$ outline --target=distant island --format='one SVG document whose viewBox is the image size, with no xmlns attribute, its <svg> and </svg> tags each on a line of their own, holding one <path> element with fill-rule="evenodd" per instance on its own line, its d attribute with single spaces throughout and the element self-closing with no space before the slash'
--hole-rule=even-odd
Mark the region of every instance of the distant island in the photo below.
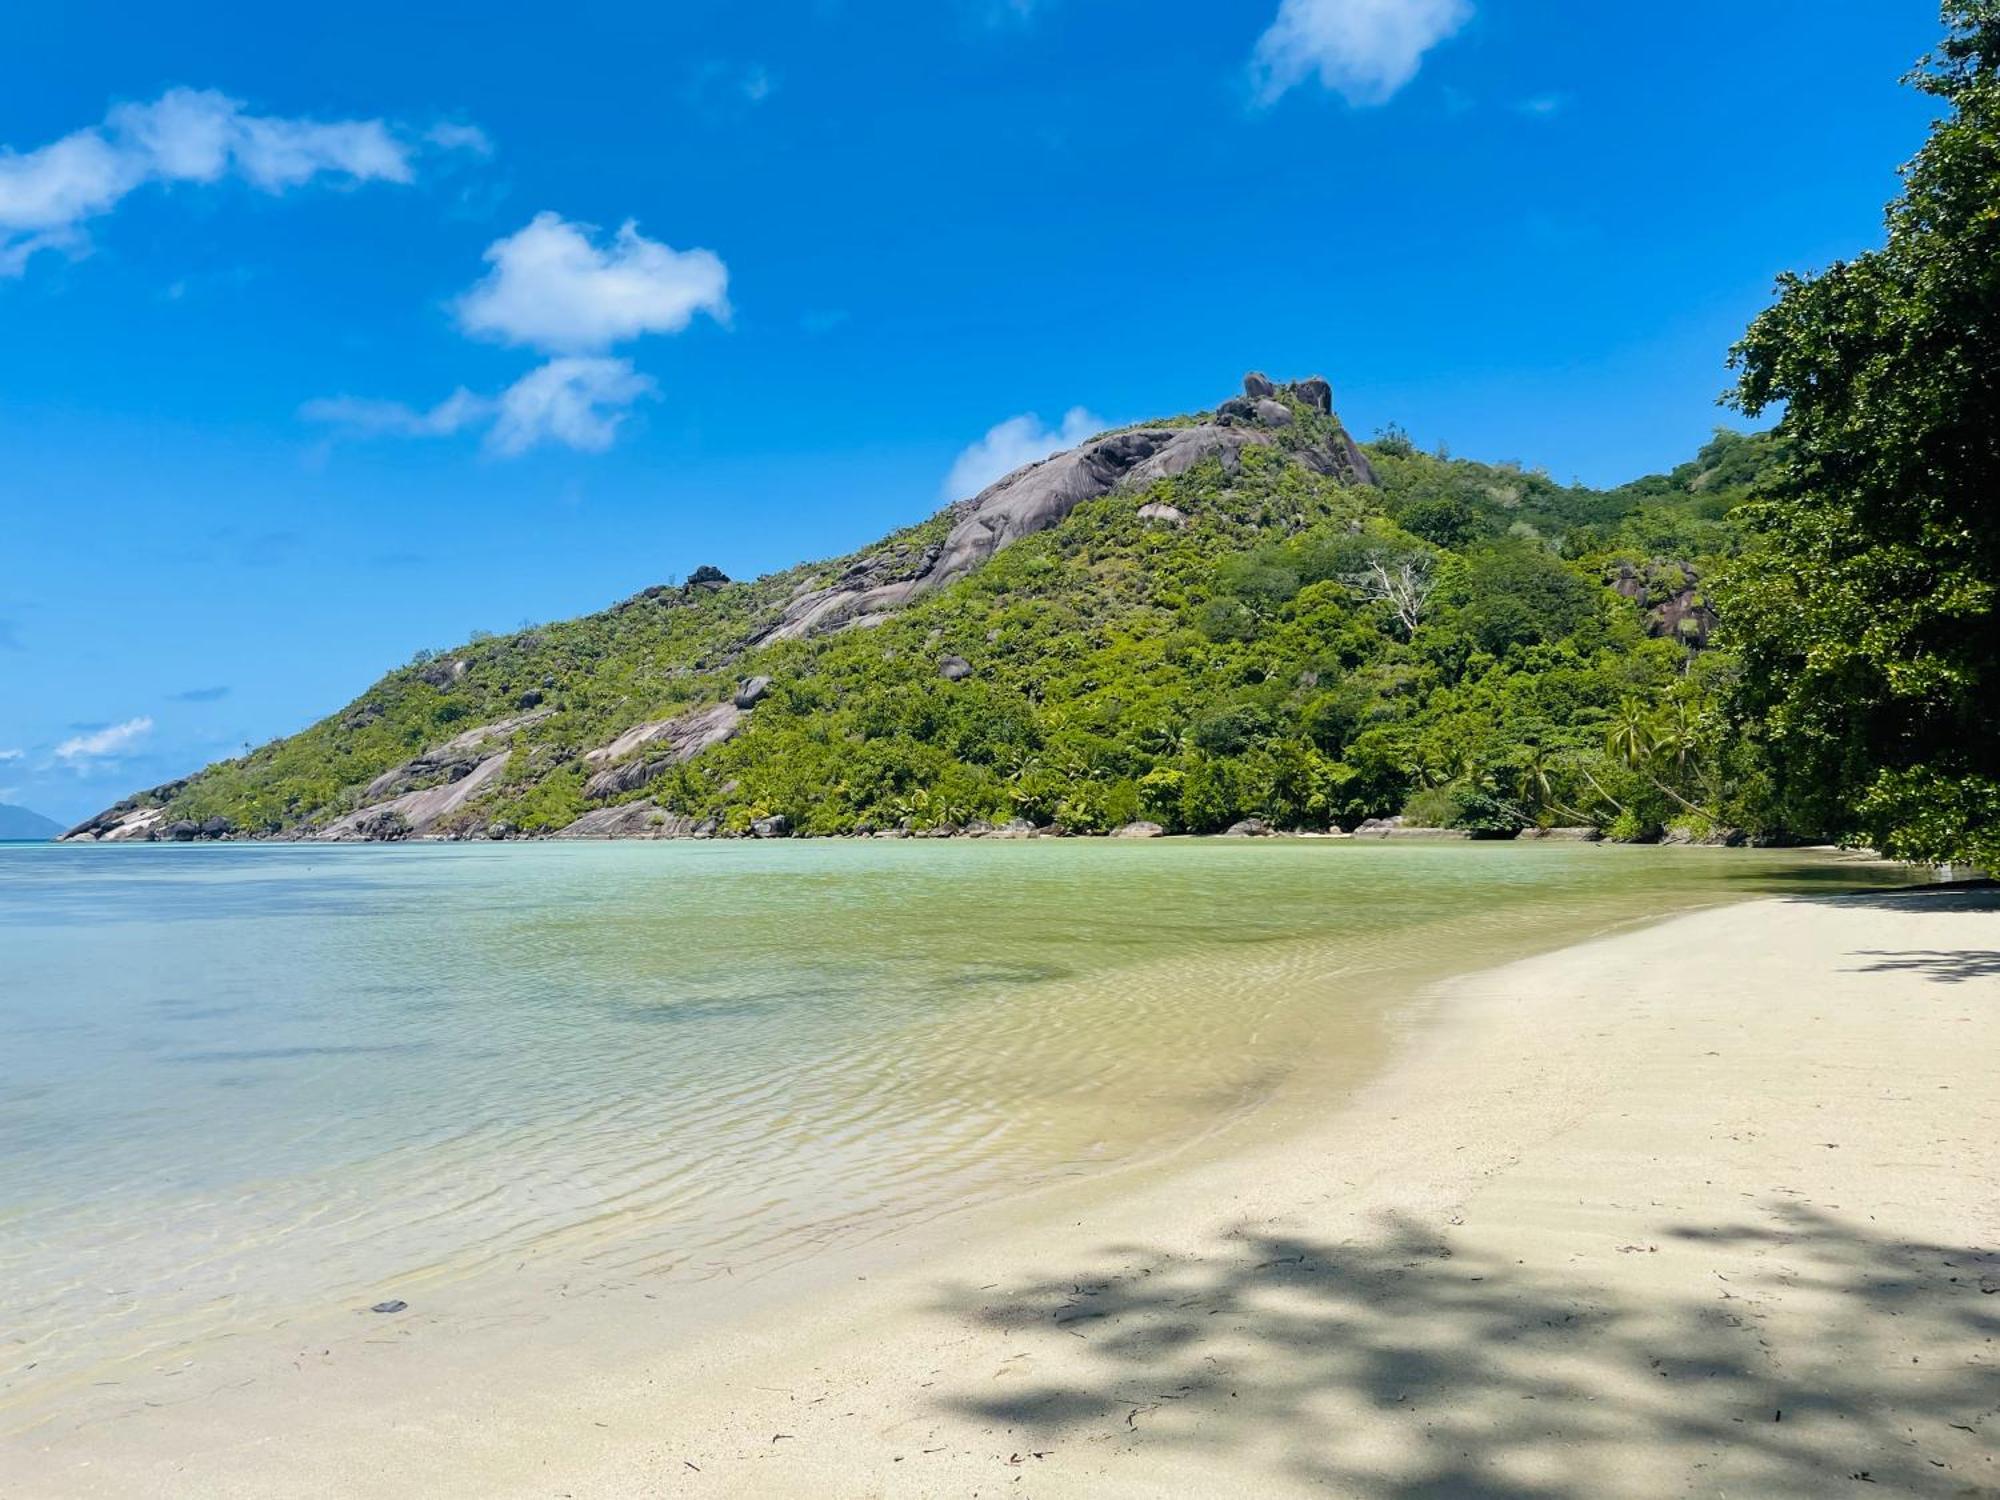
<svg viewBox="0 0 2000 1500">
<path fill-rule="evenodd" d="M 42 841 L 55 839 L 64 832 L 63 825 L 27 808 L 0 803 L 0 841 Z"/>
</svg>

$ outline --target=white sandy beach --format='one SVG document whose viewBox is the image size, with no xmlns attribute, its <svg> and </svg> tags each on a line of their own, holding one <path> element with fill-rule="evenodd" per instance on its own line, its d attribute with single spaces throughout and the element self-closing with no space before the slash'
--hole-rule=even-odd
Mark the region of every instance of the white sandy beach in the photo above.
<svg viewBox="0 0 2000 1500">
<path fill-rule="evenodd" d="M 703 1333 L 648 1342 L 626 1321 L 602 1347 L 551 1346 L 532 1390 L 513 1361 L 404 1359 L 392 1340 L 300 1358 L 289 1377 L 13 1449 L 0 1471 L 6 1496 L 412 1496 L 909 1495 L 1795 1496 L 2000 1493 L 2000 901 L 1988 890 L 1736 904 L 1455 981 L 1416 1007 L 1384 1072 L 1307 1131 L 1130 1191 L 1040 1200 L 999 1230 L 989 1214 L 931 1228 L 902 1255 L 846 1268 L 838 1288 Z"/>
</svg>

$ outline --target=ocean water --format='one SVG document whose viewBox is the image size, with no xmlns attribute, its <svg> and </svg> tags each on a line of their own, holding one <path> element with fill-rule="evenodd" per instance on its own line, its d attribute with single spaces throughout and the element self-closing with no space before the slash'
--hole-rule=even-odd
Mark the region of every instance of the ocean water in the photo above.
<svg viewBox="0 0 2000 1500">
<path fill-rule="evenodd" d="M 1419 845 L 1294 840 L 562 845 L 0 847 L 0 1432 L 33 1426 L 100 1386 L 317 1313 L 497 1275 L 591 1276 L 601 1283 L 752 1275 L 955 1208 L 1191 1149 L 1261 1116 L 1322 1101 L 1379 1055 L 1398 1000 L 1425 982 L 1659 914 L 1748 895 L 1890 883 L 1902 872 L 1820 855 L 1548 845 Z"/>
</svg>

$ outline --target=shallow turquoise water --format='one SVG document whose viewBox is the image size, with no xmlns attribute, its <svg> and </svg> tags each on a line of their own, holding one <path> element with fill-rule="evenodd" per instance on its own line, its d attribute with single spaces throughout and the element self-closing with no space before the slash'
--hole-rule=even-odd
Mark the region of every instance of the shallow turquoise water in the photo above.
<svg viewBox="0 0 2000 1500">
<path fill-rule="evenodd" d="M 115 1367 L 149 1365 L 290 1316 L 521 1267 L 582 1268 L 603 1281 L 753 1270 L 912 1218 L 1169 1150 L 1240 1118 L 1304 1078 L 1319 1087 L 1379 1049 L 1384 1004 L 1428 975 L 1493 962 L 1656 913 L 1771 890 L 1822 890 L 1899 878 L 1894 871 L 1802 855 L 1541 845 L 1040 842 L 0 848 L 0 1322 L 0 1402 L 22 1416 Z"/>
</svg>

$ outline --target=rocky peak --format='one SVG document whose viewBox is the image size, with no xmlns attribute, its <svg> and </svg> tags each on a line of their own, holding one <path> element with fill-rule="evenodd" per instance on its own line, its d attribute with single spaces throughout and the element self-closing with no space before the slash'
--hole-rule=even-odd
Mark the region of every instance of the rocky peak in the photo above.
<svg viewBox="0 0 2000 1500">
<path fill-rule="evenodd" d="M 1277 386 L 1264 373 L 1252 371 L 1244 376 L 1243 383 L 1243 396 L 1224 404 L 1224 410 L 1242 403 L 1261 403 L 1282 396 L 1289 397 L 1312 411 L 1325 415 L 1332 415 L 1332 391 L 1329 382 L 1322 376 L 1314 375 L 1302 380 Z"/>
</svg>

